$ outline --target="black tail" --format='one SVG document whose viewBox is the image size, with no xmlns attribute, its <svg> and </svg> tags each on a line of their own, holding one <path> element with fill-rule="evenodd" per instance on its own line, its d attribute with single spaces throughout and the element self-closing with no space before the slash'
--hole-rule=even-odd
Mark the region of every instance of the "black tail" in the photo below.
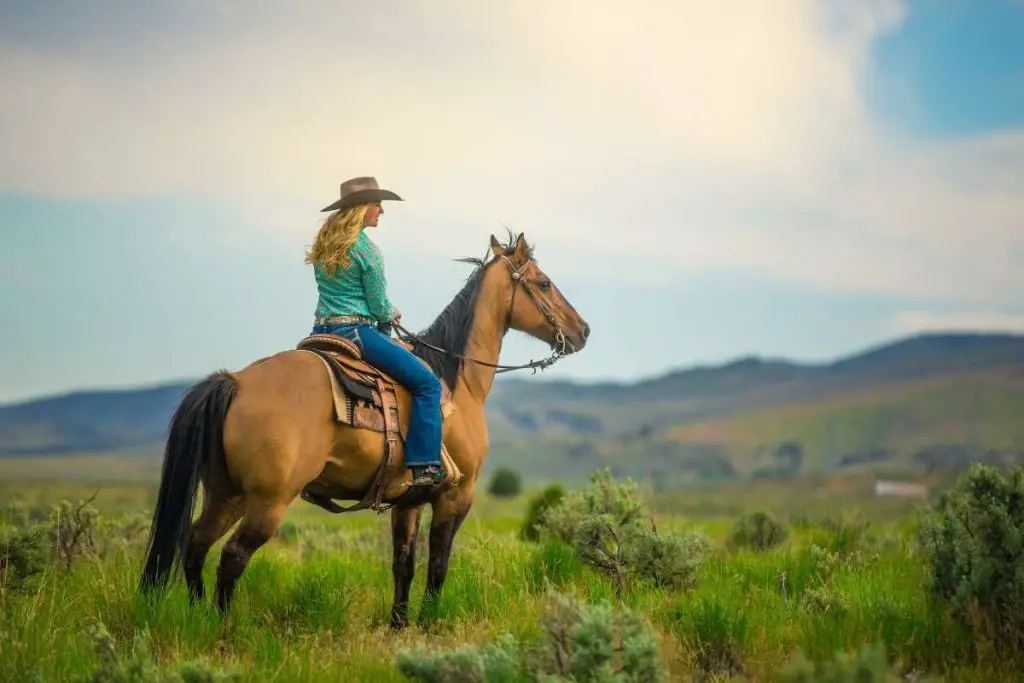
<svg viewBox="0 0 1024 683">
<path fill-rule="evenodd" d="M 185 395 L 172 418 L 166 443 L 159 491 L 154 511 L 148 547 L 148 554 L 141 578 L 141 589 L 164 585 L 177 562 L 184 560 L 201 471 L 205 464 L 217 458 L 224 462 L 224 452 L 222 438 L 225 416 L 237 390 L 237 381 L 225 370 L 210 375 L 196 385 Z"/>
</svg>

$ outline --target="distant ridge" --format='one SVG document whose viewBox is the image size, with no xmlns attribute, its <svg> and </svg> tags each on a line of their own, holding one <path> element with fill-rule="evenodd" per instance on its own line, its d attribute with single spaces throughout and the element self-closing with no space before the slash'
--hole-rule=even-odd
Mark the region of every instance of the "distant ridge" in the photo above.
<svg viewBox="0 0 1024 683">
<path fill-rule="evenodd" d="M 764 367 L 787 368 L 798 370 L 830 369 L 842 371 L 851 364 L 911 353 L 943 351 L 948 353 L 965 352 L 972 353 L 997 349 L 1018 362 L 1024 362 L 1024 333 L 994 333 L 957 332 L 953 333 L 922 333 L 872 345 L 860 351 L 839 355 L 833 360 L 814 362 L 800 361 L 783 357 L 768 357 L 750 354 L 716 363 L 705 363 L 674 369 L 633 380 L 601 380 L 591 381 L 564 379 L 548 379 L 542 376 L 529 379 L 512 376 L 496 378 L 496 385 L 510 385 L 525 383 L 534 386 L 597 389 L 619 389 L 648 386 L 682 376 L 691 376 Z M 197 377 L 125 386 L 78 388 L 22 400 L 0 402 L 0 411 L 32 404 L 113 394 L 133 395 L 137 393 L 167 389 L 178 390 L 199 381 Z M 975 358 L 983 359 L 984 354 Z"/>
<path fill-rule="evenodd" d="M 487 406 L 493 454 L 488 462 L 513 465 L 546 476 L 581 476 L 594 467 L 610 463 L 624 472 L 653 467 L 698 469 L 702 476 L 733 476 L 765 467 L 761 460 L 788 438 L 801 438 L 818 450 L 803 458 L 801 467 L 868 461 L 875 463 L 914 458 L 916 452 L 938 440 L 1012 450 L 1024 413 L 1014 413 L 1018 401 L 1024 402 L 1024 334 L 930 333 L 901 338 L 826 362 L 810 363 L 748 355 L 718 364 L 682 368 L 637 381 L 576 382 L 563 379 L 504 378 L 495 385 Z M 191 381 L 179 381 L 142 387 L 76 391 L 0 406 L 0 457 L 33 457 L 96 453 L 159 453 L 171 414 Z M 856 454 L 867 447 L 891 450 L 885 457 Z M 841 424 L 839 436 L 825 438 L 817 432 Z"/>
</svg>

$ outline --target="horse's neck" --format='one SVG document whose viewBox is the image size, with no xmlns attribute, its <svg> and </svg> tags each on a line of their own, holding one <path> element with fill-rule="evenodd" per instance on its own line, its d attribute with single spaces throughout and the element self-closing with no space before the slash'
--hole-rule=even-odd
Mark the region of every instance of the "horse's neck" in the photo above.
<svg viewBox="0 0 1024 683">
<path fill-rule="evenodd" d="M 507 304 L 497 304 L 504 292 L 503 287 L 492 278 L 481 285 L 482 289 L 476 303 L 472 328 L 468 336 L 464 356 L 489 363 L 497 363 L 506 331 L 505 326 L 505 318 L 507 314 Z M 475 402 L 482 406 L 491 390 L 495 376 L 495 369 L 466 359 L 462 364 L 458 381 L 463 391 L 454 391 L 457 398 L 460 393 L 467 394 Z"/>
</svg>

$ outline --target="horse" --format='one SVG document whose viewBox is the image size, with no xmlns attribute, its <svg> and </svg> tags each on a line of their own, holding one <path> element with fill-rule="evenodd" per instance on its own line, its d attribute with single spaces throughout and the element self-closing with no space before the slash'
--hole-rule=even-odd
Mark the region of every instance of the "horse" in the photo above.
<svg viewBox="0 0 1024 683">
<path fill-rule="evenodd" d="M 332 500 L 365 500 L 383 474 L 387 485 L 378 485 L 378 500 L 391 509 L 393 599 L 389 626 L 399 630 L 409 626 L 408 599 L 414 573 L 416 540 L 424 505 L 432 507 L 424 609 L 440 595 L 446 578 L 454 538 L 473 504 L 476 484 L 490 446 L 484 408 L 497 372 L 529 367 L 538 368 L 584 349 L 591 330 L 587 323 L 539 267 L 523 232 L 503 244 L 491 235 L 489 259 L 457 259 L 476 266 L 462 288 L 430 326 L 418 336 L 408 334 L 403 341 L 442 381 L 453 408 L 443 419 L 442 448 L 461 476 L 419 495 L 400 492 L 404 468 L 401 450 L 386 467 L 389 440 L 382 431 L 338 420 L 336 382 L 323 358 L 300 347 L 257 360 L 235 373 L 221 369 L 206 376 L 187 390 L 171 418 L 139 591 L 165 587 L 173 571 L 181 568 L 192 603 L 204 598 L 203 568 L 210 548 L 238 524 L 222 550 L 216 578 L 215 603 L 223 615 L 229 611 L 235 587 L 254 554 L 275 534 L 289 506 L 299 497 L 331 510 Z M 552 358 L 519 366 L 501 366 L 497 362 L 504 338 L 512 328 L 549 344 Z M 409 414 L 412 396 L 399 385 L 392 386 L 398 413 Z M 192 521 L 201 481 L 203 506 L 199 517 Z"/>
</svg>

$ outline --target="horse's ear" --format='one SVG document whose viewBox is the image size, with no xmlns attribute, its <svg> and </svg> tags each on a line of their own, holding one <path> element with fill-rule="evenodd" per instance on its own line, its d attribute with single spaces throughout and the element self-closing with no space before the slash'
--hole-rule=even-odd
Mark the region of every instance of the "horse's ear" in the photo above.
<svg viewBox="0 0 1024 683">
<path fill-rule="evenodd" d="M 504 249 L 494 235 L 492 234 L 490 238 L 490 244 L 492 253 L 494 257 L 498 257 L 504 254 Z"/>
<path fill-rule="evenodd" d="M 516 238 L 515 245 L 514 249 L 517 256 L 526 258 L 527 254 L 527 245 L 524 233 L 520 233 Z"/>
</svg>

